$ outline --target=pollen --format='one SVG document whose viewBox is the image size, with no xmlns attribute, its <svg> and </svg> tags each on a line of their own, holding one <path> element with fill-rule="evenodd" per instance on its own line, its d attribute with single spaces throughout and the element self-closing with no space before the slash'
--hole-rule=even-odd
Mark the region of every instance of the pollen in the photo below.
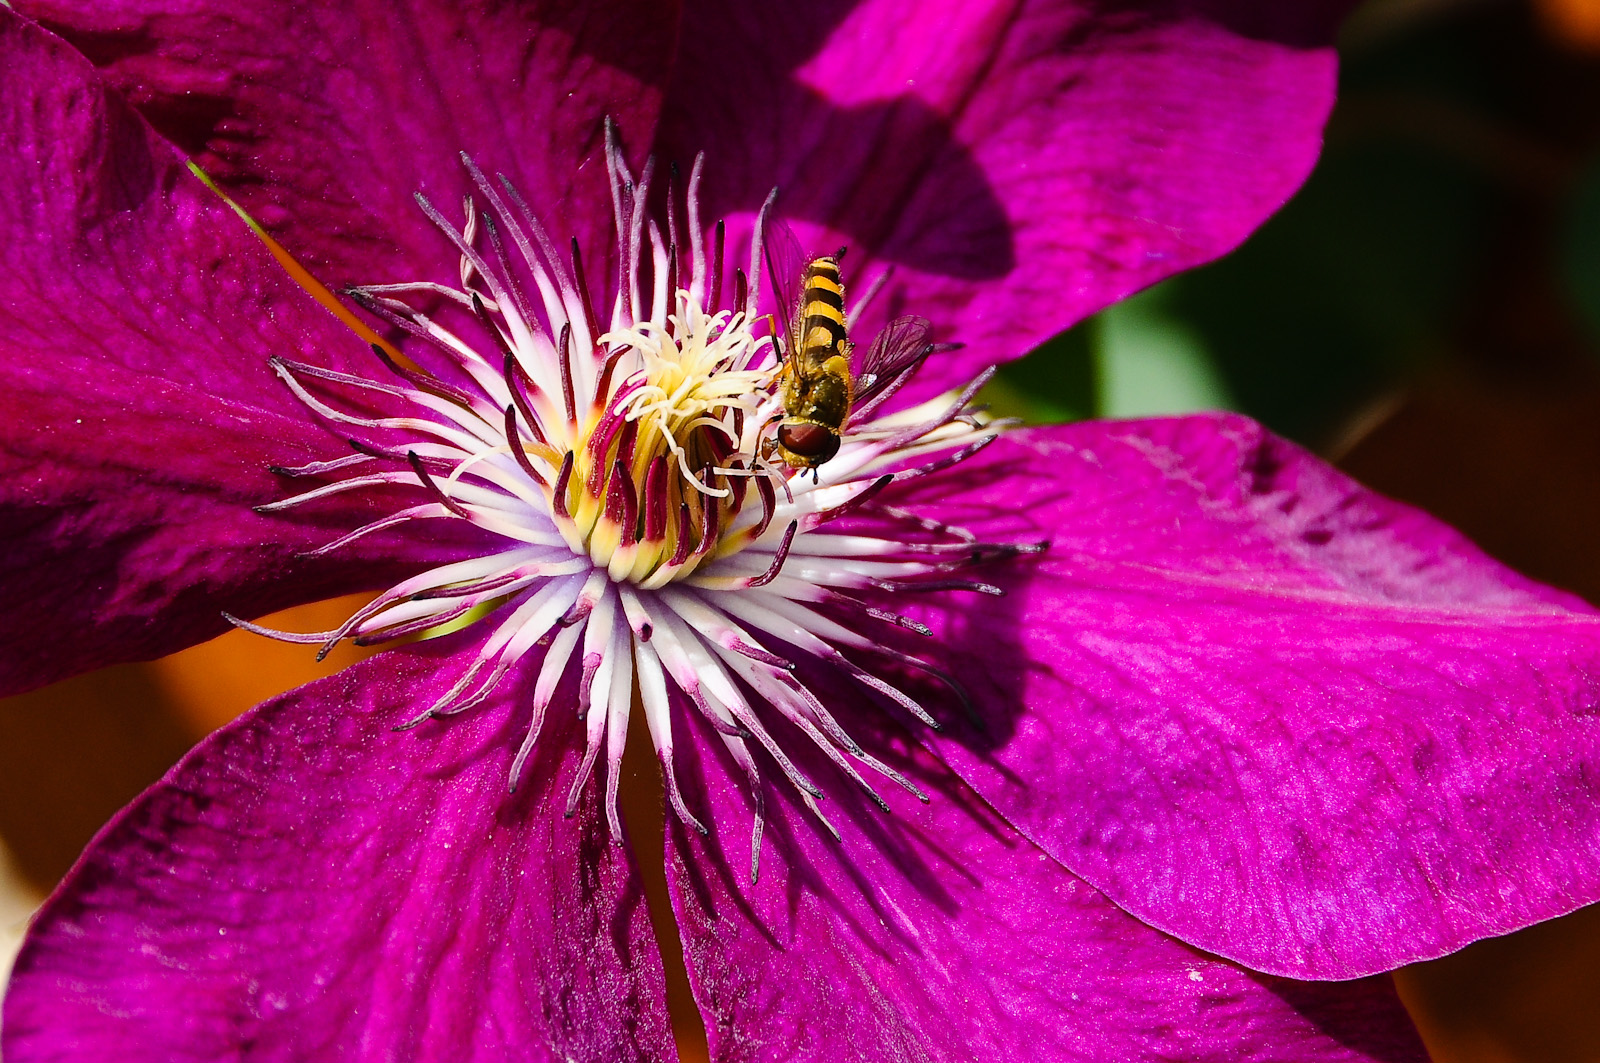
<svg viewBox="0 0 1600 1063">
<path fill-rule="evenodd" d="M 890 646 L 884 632 L 934 633 L 892 606 L 906 592 L 998 594 L 1002 589 L 969 573 L 1043 548 L 1043 544 L 995 544 L 895 503 L 896 483 L 937 476 L 980 451 L 1005 428 L 970 405 L 986 374 L 959 391 L 897 408 L 889 401 L 938 346 L 925 319 L 904 317 L 883 328 L 854 371 L 841 353 L 825 372 L 851 388 L 837 425 L 786 420 L 786 393 L 796 390 L 792 335 L 800 303 L 776 295 L 788 280 L 764 245 L 773 224 L 769 197 L 735 266 L 724 223 L 702 224 L 698 193 L 704 159 L 696 160 L 686 186 L 652 199 L 653 163 L 634 176 L 608 126 L 607 157 L 616 225 L 610 259 L 620 264 L 609 287 L 590 282 L 576 242 L 563 251 L 509 181 L 461 157 L 469 187 L 457 222 L 419 194 L 418 206 L 460 256 L 457 275 L 353 287 L 342 294 L 403 341 L 404 357 L 376 344 L 372 376 L 280 358 L 272 366 L 296 397 L 351 440 L 350 455 L 273 471 L 308 488 L 257 508 L 279 511 L 352 490 L 404 499 L 385 515 L 318 548 L 326 554 L 374 532 L 422 534 L 428 522 L 468 522 L 492 545 L 403 579 L 332 631 L 292 634 L 229 618 L 258 634 L 330 648 L 347 638 L 365 645 L 433 637 L 471 625 L 483 629 L 470 661 L 448 692 L 404 726 L 471 711 L 516 670 L 531 679 L 528 723 L 506 783 L 515 792 L 564 678 L 574 678 L 585 745 L 579 771 L 567 782 L 569 815 L 587 786 L 600 785 L 611 833 L 620 839 L 620 765 L 631 713 L 642 710 L 673 814 L 703 832 L 673 768 L 675 744 L 686 730 L 721 743 L 746 776 L 753 800 L 751 876 L 760 865 L 764 772 L 782 777 L 821 824 L 823 787 L 800 771 L 770 726 L 776 721 L 824 754 L 839 779 L 880 801 L 869 775 L 923 797 L 916 785 L 856 743 L 823 700 L 799 679 L 801 662 L 817 663 L 857 685 L 864 700 L 914 726 L 939 726 L 924 702 L 958 708 L 966 695 L 935 666 Z M 777 458 L 807 430 L 837 445 L 799 470 Z M 841 348 L 863 305 L 841 309 L 828 317 Z M 886 663 L 911 680 L 898 686 L 879 675 Z M 665 217 L 652 216 L 645 204 L 665 200 Z"/>
<path fill-rule="evenodd" d="M 568 514 L 559 524 L 573 550 L 584 552 L 613 579 L 653 589 L 693 574 L 701 564 L 734 552 L 769 525 L 782 472 L 762 456 L 761 429 L 776 405 L 776 368 L 771 335 L 757 335 L 746 313 L 726 310 L 708 313 L 682 288 L 664 326 L 645 321 L 607 333 L 600 341 L 617 362 L 606 395 L 598 397 L 575 449 L 573 467 L 552 504 L 553 512 Z M 762 507 L 763 518 L 753 525 L 741 521 L 748 500 Z"/>
</svg>

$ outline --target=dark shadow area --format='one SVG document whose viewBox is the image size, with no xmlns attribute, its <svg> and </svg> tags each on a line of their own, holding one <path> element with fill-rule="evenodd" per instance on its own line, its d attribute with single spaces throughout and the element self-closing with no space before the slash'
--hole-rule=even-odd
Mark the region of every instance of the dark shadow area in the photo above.
<svg viewBox="0 0 1600 1063">
<path fill-rule="evenodd" d="M 1000 588 L 1002 595 L 965 590 L 873 594 L 871 605 L 933 623 L 938 634 L 930 639 L 885 623 L 872 633 L 888 649 L 925 662 L 950 678 L 955 686 L 912 665 L 856 653 L 857 662 L 915 697 L 949 733 L 976 751 L 1002 748 L 1011 737 L 1017 717 L 1028 710 L 1023 692 L 1029 672 L 1041 666 L 1021 652 L 1020 625 L 1042 620 L 1018 612 L 1035 565 L 1050 552 L 1005 556 L 952 570 L 948 575 Z M 980 495 L 1013 484 L 1019 492 L 1025 484 L 1022 460 L 961 467 L 958 491 L 937 476 L 895 485 L 884 503 L 915 512 L 926 508 L 951 525 L 980 527 L 984 544 L 1027 546 L 1049 541 L 1053 530 L 1019 514 L 996 522 L 992 508 Z M 913 533 L 881 526 L 873 530 L 909 541 L 941 541 L 939 535 Z M 893 705 L 892 714 L 915 733 L 926 726 L 911 719 L 904 709 Z M 1072 493 L 1066 484 L 1053 485 L 1063 498 Z"/>
<path fill-rule="evenodd" d="M 1241 36 L 1301 48 L 1325 47 L 1331 41 L 1344 18 L 1359 5 L 1360 0 L 1331 0 L 1286 4 L 1272 0 L 1254 0 L 1244 3 L 1233 0 L 1180 0 L 1169 4 L 1149 3 L 1140 5 L 1148 10 L 1192 15 L 1220 25 Z M 1102 0 L 1102 8 L 1125 9 L 1128 5 L 1109 0 Z"/>
<path fill-rule="evenodd" d="M 843 233 L 857 256 L 967 280 L 994 280 L 1008 275 L 1016 264 L 1011 224 L 1003 204 L 972 154 L 954 139 L 947 119 L 913 95 L 841 108 L 808 87 L 795 84 L 782 106 L 796 128 L 805 130 L 805 140 L 769 139 L 770 131 L 755 131 L 754 160 L 717 156 L 704 185 L 703 214 L 711 218 L 758 210 L 775 185 L 779 190 L 778 211 L 786 219 L 815 223 Z M 658 139 L 657 152 L 684 165 L 707 146 L 708 135 L 689 128 L 670 140 Z"/>
<path fill-rule="evenodd" d="M 1253 975 L 1255 979 L 1302 1015 L 1320 1031 L 1341 1044 L 1379 1063 L 1410 1063 L 1418 1058 L 1417 1035 L 1411 1031 L 1391 1031 L 1395 1036 L 1387 1037 L 1375 1032 L 1371 1015 L 1399 1007 L 1392 977 L 1384 974 L 1348 982 L 1332 983 L 1301 982 L 1292 979 Z"/>
</svg>

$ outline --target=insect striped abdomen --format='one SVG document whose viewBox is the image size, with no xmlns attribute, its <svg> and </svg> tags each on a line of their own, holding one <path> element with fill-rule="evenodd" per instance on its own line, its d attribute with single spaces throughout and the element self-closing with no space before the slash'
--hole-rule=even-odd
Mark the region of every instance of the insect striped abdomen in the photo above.
<svg viewBox="0 0 1600 1063">
<path fill-rule="evenodd" d="M 801 305 L 800 343 L 802 360 L 809 366 L 819 366 L 831 357 L 847 355 L 847 334 L 843 305 L 843 288 L 837 258 L 823 257 L 812 261 L 806 270 Z"/>
</svg>

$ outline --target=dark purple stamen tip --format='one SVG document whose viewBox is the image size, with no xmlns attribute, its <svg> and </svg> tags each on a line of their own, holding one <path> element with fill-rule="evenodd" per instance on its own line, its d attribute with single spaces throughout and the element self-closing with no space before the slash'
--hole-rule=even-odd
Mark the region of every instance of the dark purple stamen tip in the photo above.
<svg viewBox="0 0 1600 1063">
<path fill-rule="evenodd" d="M 933 636 L 933 631 L 925 625 L 915 620 L 893 612 L 866 605 L 863 610 L 870 616 L 924 636 L 929 637 Z"/>
<path fill-rule="evenodd" d="M 766 476 L 759 476 L 756 481 L 756 487 L 762 503 L 762 517 L 752 531 L 752 538 L 759 538 L 766 530 L 775 514 L 776 502 L 776 493 L 770 478 Z"/>
<path fill-rule="evenodd" d="M 509 344 L 500 330 L 494 323 L 481 297 L 476 291 L 471 291 L 470 296 L 474 314 L 493 341 L 503 357 L 515 358 L 515 356 Z"/>
<path fill-rule="evenodd" d="M 736 513 L 741 510 L 748 490 L 748 477 L 741 475 L 736 475 L 745 471 L 745 466 L 742 460 L 736 459 L 727 465 L 736 474 L 724 478 L 731 492 L 731 510 Z M 714 437 L 720 440 L 725 440 L 719 433 Z"/>
<path fill-rule="evenodd" d="M 717 499 L 702 495 L 702 527 L 699 541 L 694 552 L 696 556 L 707 554 L 716 543 L 720 533 L 721 508 Z M 708 466 L 702 473 L 702 481 L 709 487 L 712 475 Z"/>
<path fill-rule="evenodd" d="M 666 534 L 668 507 L 668 467 L 665 455 L 658 455 L 652 462 L 647 472 L 644 491 L 644 536 L 647 542 L 660 542 Z"/>
<path fill-rule="evenodd" d="M 562 326 L 558 347 L 558 362 L 560 370 L 564 406 L 569 425 L 576 425 L 577 418 L 571 359 L 571 326 L 569 322 Z"/>
<path fill-rule="evenodd" d="M 470 407 L 471 400 L 467 393 L 433 377 L 400 364 L 383 346 L 373 342 L 370 346 L 373 352 L 389 371 L 405 380 L 420 391 L 427 393 L 465 407 Z"/>
<path fill-rule="evenodd" d="M 521 417 L 539 443 L 548 446 L 548 441 L 537 418 L 519 386 L 519 379 L 523 385 L 537 390 L 527 378 L 525 373 L 513 354 L 505 351 L 503 359 L 503 377 L 511 397 Z"/>
<path fill-rule="evenodd" d="M 315 461 L 299 466 L 268 465 L 267 469 L 270 473 L 291 478 L 297 478 L 330 474 L 365 463 L 372 456 L 361 454 L 356 454 L 325 461 Z"/>
<path fill-rule="evenodd" d="M 697 681 L 684 689 L 705 720 L 719 733 L 744 739 L 752 737 L 750 733 L 736 722 L 730 722 L 717 715 Z"/>
<path fill-rule="evenodd" d="M 604 413 L 594 428 L 586 444 L 591 466 L 586 486 L 591 495 L 598 495 L 603 486 L 605 470 L 609 467 L 606 458 L 618 434 L 626 430 L 631 423 L 622 415 L 613 411 Z"/>
<path fill-rule="evenodd" d="M 972 457 L 999 438 L 998 433 L 985 436 L 963 448 L 925 465 L 909 470 L 905 470 L 895 474 L 896 480 L 907 480 L 924 477 L 951 467 Z"/>
<path fill-rule="evenodd" d="M 614 452 L 613 462 L 619 460 L 627 464 L 631 464 L 637 440 L 638 424 L 619 415 L 612 415 L 603 419 L 591 441 L 590 453 L 593 469 L 588 481 L 588 489 L 592 495 L 600 496 L 606 481 L 605 472 L 613 466 L 606 463 L 606 454 Z"/>
<path fill-rule="evenodd" d="M 675 236 L 668 245 L 667 298 L 673 300 L 678 290 L 678 251 Z M 670 334 L 675 336 L 675 327 L 669 322 Z M 675 313 L 670 316 L 675 319 Z"/>
<path fill-rule="evenodd" d="M 976 543 L 966 547 L 968 553 L 966 559 L 967 563 L 982 564 L 1005 560 L 1019 556 L 1037 554 L 1048 548 L 1048 540 L 1037 543 Z"/>
<path fill-rule="evenodd" d="M 509 289 L 518 311 L 524 321 L 531 324 L 537 320 L 527 299 L 517 272 L 507 254 L 496 223 L 494 213 L 485 212 L 480 215 L 484 228 L 496 257 L 502 267 L 502 275 Z M 494 211 L 502 211 L 504 206 L 480 171 L 467 160 L 477 182 L 488 198 Z"/>
<path fill-rule="evenodd" d="M 486 579 L 457 586 L 438 587 L 418 592 L 407 597 L 407 601 L 420 601 L 469 596 L 496 590 L 525 578 L 525 576 L 513 571 Z"/>
<path fill-rule="evenodd" d="M 790 521 L 772 563 L 766 572 L 748 582 L 746 587 L 761 587 L 773 581 L 778 575 L 787 558 L 791 546 L 798 529 L 799 521 Z"/>
<path fill-rule="evenodd" d="M 633 420 L 625 420 L 617 445 L 617 458 L 625 463 L 631 464 L 635 451 L 639 429 L 638 422 Z"/>
<path fill-rule="evenodd" d="M 379 383 L 366 377 L 334 370 L 315 365 L 274 356 L 269 359 L 269 365 L 280 371 L 288 371 L 291 376 L 304 376 L 352 386 L 367 391 L 374 391 L 401 398 L 407 397 L 406 392 L 398 387 Z"/>
<path fill-rule="evenodd" d="M 394 726 L 390 729 L 392 733 L 402 733 L 410 731 L 430 719 L 434 718 L 435 714 L 433 710 L 429 709 L 406 722 Z"/>
<path fill-rule="evenodd" d="M 413 451 L 408 451 L 407 460 L 418 477 L 422 487 L 439 503 L 456 516 L 466 519 L 470 519 L 468 512 L 446 494 L 429 473 L 422 459 Z"/>
<path fill-rule="evenodd" d="M 597 406 L 604 407 L 609 400 L 612 380 L 615 369 L 622 356 L 632 349 L 632 345 L 626 345 L 611 353 L 607 358 L 598 377 L 595 392 L 595 401 Z"/>
<path fill-rule="evenodd" d="M 715 464 L 721 466 L 735 453 L 732 443 L 722 431 L 706 426 L 701 426 L 694 430 L 690 438 L 709 451 Z"/>
<path fill-rule="evenodd" d="M 601 746 L 597 744 L 587 750 L 578 770 L 574 785 L 569 793 L 568 799 L 564 812 L 564 818 L 572 818 L 576 813 L 581 796 L 583 785 L 590 777 Z"/>
<path fill-rule="evenodd" d="M 580 597 L 569 609 L 557 623 L 562 627 L 569 627 L 585 619 L 593 610 L 596 604 L 593 599 L 586 597 Z"/>
<path fill-rule="evenodd" d="M 818 512 L 807 524 L 811 527 L 817 527 L 842 517 L 856 510 L 868 502 L 896 479 L 893 474 L 884 474 L 850 499 L 831 509 Z"/>
<path fill-rule="evenodd" d="M 638 507 L 635 486 L 628 468 L 620 457 L 613 464 L 606 497 L 605 517 L 620 527 L 622 545 L 632 545 L 637 542 Z"/>
<path fill-rule="evenodd" d="M 573 470 L 574 458 L 573 452 L 568 451 L 564 458 L 552 491 L 552 507 L 557 517 L 565 519 L 571 519 L 567 503 L 567 495 Z"/>
<path fill-rule="evenodd" d="M 384 321 L 451 355 L 455 353 L 443 339 L 429 331 L 425 324 L 427 318 L 415 309 L 393 300 L 380 299 L 361 289 L 350 288 L 345 291 L 361 308 Z"/>
<path fill-rule="evenodd" d="M 262 626 L 236 616 L 223 610 L 220 614 L 228 623 L 237 628 L 282 642 L 307 645 L 324 643 L 330 636 L 330 632 L 317 632 L 307 633 L 285 632 Z"/>
<path fill-rule="evenodd" d="M 688 502 L 680 502 L 677 529 L 677 540 L 674 551 L 667 564 L 672 567 L 682 565 L 688 558 L 690 554 L 690 543 L 692 527 L 692 519 Z"/>
<path fill-rule="evenodd" d="M 869 578 L 868 583 L 878 589 L 895 592 L 926 592 L 950 590 L 962 590 L 994 596 L 1004 596 L 1006 592 L 998 586 L 977 581 L 964 580 L 912 581 L 896 581 L 873 578 Z"/>
<path fill-rule="evenodd" d="M 709 829 L 690 813 L 678 785 L 674 766 L 671 745 L 666 745 L 657 752 L 668 801 L 678 819 L 704 837 L 709 835 Z"/>
<path fill-rule="evenodd" d="M 728 644 L 728 648 L 754 660 L 783 670 L 787 672 L 794 672 L 797 668 L 796 663 L 771 652 L 742 639 L 734 638 Z"/>
<path fill-rule="evenodd" d="M 574 237 L 571 242 L 571 264 L 581 303 L 590 331 L 591 345 L 597 347 L 599 343 L 598 319 L 591 298 L 584 271 L 578 240 Z"/>
<path fill-rule="evenodd" d="M 720 219 L 716 222 L 710 277 L 709 295 L 707 304 L 713 313 L 720 308 L 719 303 L 721 292 L 726 232 L 725 222 Z"/>
<path fill-rule="evenodd" d="M 963 714 L 976 729 L 987 732 L 988 725 L 979 714 L 975 704 L 962 684 L 947 672 L 912 655 L 881 644 L 870 646 L 871 651 L 888 657 L 908 667 L 928 675 L 949 689 L 961 703 Z M 934 730 L 942 730 L 942 725 L 933 723 Z"/>
<path fill-rule="evenodd" d="M 396 462 L 403 462 L 411 460 L 409 454 L 405 455 L 353 437 L 347 437 L 347 442 L 357 453 L 373 458 Z M 454 468 L 448 460 L 437 458 L 419 458 L 431 472 L 447 474 Z"/>
<path fill-rule="evenodd" d="M 548 486 L 548 482 L 532 463 L 524 447 L 517 421 L 517 410 L 515 404 L 508 404 L 505 409 L 505 432 L 509 448 L 518 464 L 531 479 L 543 486 Z"/>
<path fill-rule="evenodd" d="M 837 660 L 857 681 L 908 711 L 918 720 L 931 728 L 938 730 L 941 726 L 917 701 L 887 682 L 869 672 L 854 665 L 840 655 Z"/>
</svg>

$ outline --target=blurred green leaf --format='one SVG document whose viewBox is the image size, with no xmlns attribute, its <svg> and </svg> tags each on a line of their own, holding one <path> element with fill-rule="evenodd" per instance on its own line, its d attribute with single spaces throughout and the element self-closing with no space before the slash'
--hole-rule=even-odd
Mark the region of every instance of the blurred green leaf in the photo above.
<svg viewBox="0 0 1600 1063">
<path fill-rule="evenodd" d="M 1058 423 L 1096 416 L 1096 387 L 1094 358 L 1090 341 L 1091 323 L 1085 322 L 1056 336 L 1021 359 L 1004 365 L 979 397 L 997 417 L 1017 417 L 1034 424 Z"/>
<path fill-rule="evenodd" d="M 1092 343 L 1096 359 L 1098 389 L 1096 414 L 1100 416 L 1128 417 L 1183 413 L 1197 410 L 1232 408 L 1232 398 L 1213 361 L 1209 348 L 1195 328 L 1170 310 L 1172 287 L 1164 285 L 1147 290 L 1105 310 L 1093 320 Z"/>
</svg>

